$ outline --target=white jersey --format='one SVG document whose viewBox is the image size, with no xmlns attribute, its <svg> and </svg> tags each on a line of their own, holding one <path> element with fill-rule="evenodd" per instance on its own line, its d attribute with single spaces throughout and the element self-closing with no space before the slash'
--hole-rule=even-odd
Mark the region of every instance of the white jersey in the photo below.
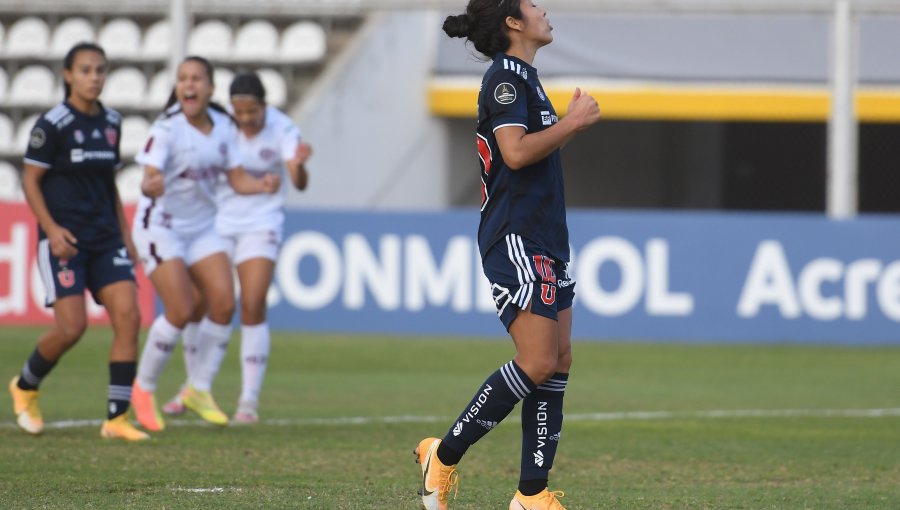
<svg viewBox="0 0 900 510">
<path fill-rule="evenodd" d="M 216 220 L 216 230 L 220 235 L 231 236 L 252 231 L 272 230 L 280 233 L 284 220 L 283 209 L 290 181 L 285 162 L 294 158 L 301 139 L 301 134 L 299 129 L 288 116 L 272 106 L 266 106 L 264 128 L 252 138 L 247 138 L 243 132 L 238 131 L 238 143 L 245 171 L 258 177 L 270 173 L 278 174 L 282 181 L 279 191 L 275 193 L 238 194 L 229 186 L 219 186 L 217 193 L 219 210 Z"/>
<path fill-rule="evenodd" d="M 241 165 L 241 155 L 236 143 L 236 126 L 228 116 L 220 112 L 210 109 L 209 114 L 213 124 L 211 132 L 206 135 L 190 124 L 182 112 L 158 119 L 151 128 L 145 148 L 134 158 L 139 164 L 158 168 L 164 173 L 165 191 L 163 195 L 154 199 L 142 196 L 135 215 L 135 227 L 159 226 L 171 229 L 182 235 L 192 235 L 213 226 L 217 210 L 216 199 L 216 189 L 219 185 L 219 176 Z"/>
</svg>

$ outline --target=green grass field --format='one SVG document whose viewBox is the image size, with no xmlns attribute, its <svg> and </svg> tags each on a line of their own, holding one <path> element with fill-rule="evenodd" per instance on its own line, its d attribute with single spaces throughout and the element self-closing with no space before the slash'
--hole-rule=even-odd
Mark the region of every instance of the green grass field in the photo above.
<svg viewBox="0 0 900 510">
<path fill-rule="evenodd" d="M 31 437 L 15 428 L 9 395 L 0 398 L 0 509 L 63 508 L 165 509 L 186 508 L 417 509 L 418 468 L 410 451 L 423 436 L 442 435 L 485 377 L 513 355 L 511 342 L 436 338 L 400 339 L 299 334 L 275 336 L 258 427 L 212 428 L 187 415 L 145 444 L 101 441 L 98 427 L 105 408 L 108 330 L 93 329 L 43 383 L 41 401 L 45 419 L 50 425 L 41 437 Z M 680 345 L 578 343 L 566 403 L 567 420 L 551 483 L 553 488 L 565 490 L 567 509 L 900 509 L 900 348 Z M 519 425 L 515 414 L 473 448 L 460 465 L 460 492 L 451 509 L 505 510 L 518 481 Z M 0 332 L 0 371 L 4 384 L 20 369 L 41 330 L 5 327 Z M 234 342 L 214 390 L 226 412 L 233 412 L 239 387 L 238 342 Z M 180 350 L 162 379 L 159 395 L 164 400 L 175 391 L 183 375 Z"/>
</svg>

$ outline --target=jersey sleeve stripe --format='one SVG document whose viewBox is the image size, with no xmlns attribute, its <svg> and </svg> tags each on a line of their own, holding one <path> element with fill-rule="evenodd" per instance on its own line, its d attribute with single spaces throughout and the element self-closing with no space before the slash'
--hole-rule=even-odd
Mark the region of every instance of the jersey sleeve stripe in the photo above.
<svg viewBox="0 0 900 510">
<path fill-rule="evenodd" d="M 43 162 L 28 158 L 24 158 L 24 163 L 46 169 L 49 169 L 52 165 L 53 164 Z"/>
<path fill-rule="evenodd" d="M 519 123 L 509 123 L 505 124 L 502 124 L 493 128 L 493 132 L 495 132 L 500 129 L 504 127 L 515 126 L 519 126 L 523 128 L 527 131 L 528 129 L 527 125 Z"/>
</svg>

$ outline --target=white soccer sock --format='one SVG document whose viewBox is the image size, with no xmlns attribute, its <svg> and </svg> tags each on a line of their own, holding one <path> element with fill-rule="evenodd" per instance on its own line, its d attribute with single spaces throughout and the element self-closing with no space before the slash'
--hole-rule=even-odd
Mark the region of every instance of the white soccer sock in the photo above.
<svg viewBox="0 0 900 510">
<path fill-rule="evenodd" d="M 168 322 L 164 315 L 159 315 L 154 321 L 151 327 L 141 356 L 137 374 L 137 381 L 142 389 L 148 391 L 155 391 L 158 378 L 169 360 L 182 330 Z"/>
<path fill-rule="evenodd" d="M 200 324 L 199 322 L 191 322 L 187 324 L 182 332 L 183 352 L 185 369 L 187 376 L 188 381 L 191 376 L 196 370 L 200 348 L 198 340 L 198 331 Z"/>
<path fill-rule="evenodd" d="M 267 322 L 257 325 L 242 325 L 241 332 L 241 356 L 242 378 L 242 388 L 240 402 L 258 402 L 261 389 L 266 370 L 270 349 L 270 332 Z"/>
<path fill-rule="evenodd" d="M 190 374 L 189 384 L 199 391 L 210 391 L 214 379 L 227 352 L 227 348 L 231 333 L 231 324 L 220 325 L 212 322 L 208 317 L 204 317 L 197 331 L 197 340 L 199 348 L 194 373 Z"/>
</svg>

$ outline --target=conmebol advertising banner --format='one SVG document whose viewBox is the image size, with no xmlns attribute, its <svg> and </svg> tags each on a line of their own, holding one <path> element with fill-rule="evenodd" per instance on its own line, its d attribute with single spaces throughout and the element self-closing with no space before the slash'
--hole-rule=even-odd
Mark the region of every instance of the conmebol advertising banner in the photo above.
<svg viewBox="0 0 900 510">
<path fill-rule="evenodd" d="M 703 341 L 825 342 L 855 344 L 900 343 L 900 216 L 872 216 L 849 221 L 831 221 L 819 215 L 747 214 L 612 211 L 575 211 L 568 214 L 573 251 L 572 272 L 577 279 L 574 336 L 584 339 Z M 478 212 L 406 213 L 293 211 L 286 216 L 285 237 L 270 296 L 270 321 L 274 329 L 394 334 L 506 336 L 496 316 L 488 283 L 482 275 L 476 240 Z M 4 204 L 0 222 L 0 324 L 44 323 L 50 318 L 40 307 L 44 294 L 34 266 L 34 222 L 24 204 Z M 146 303 L 147 281 L 142 281 L 142 302 Z M 142 306 L 145 321 L 154 313 Z"/>
<path fill-rule="evenodd" d="M 838 222 L 814 215 L 591 211 L 576 211 L 569 214 L 576 293 L 574 336 L 589 339 L 644 339 L 670 341 L 783 341 L 859 343 L 900 343 L 900 218 L 884 216 Z M 345 213 L 310 211 L 290 214 L 271 299 L 271 323 L 279 329 L 392 333 L 506 335 L 495 315 L 490 289 L 482 274 L 475 237 L 478 212 L 411 213 Z"/>
</svg>

